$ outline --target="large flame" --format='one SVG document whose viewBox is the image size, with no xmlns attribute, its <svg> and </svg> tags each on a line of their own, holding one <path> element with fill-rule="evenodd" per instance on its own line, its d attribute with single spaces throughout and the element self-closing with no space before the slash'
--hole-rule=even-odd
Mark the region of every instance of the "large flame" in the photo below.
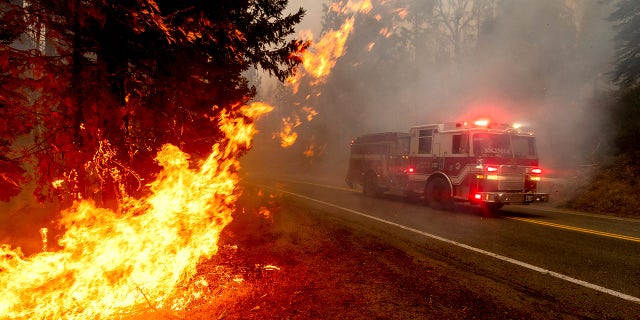
<svg viewBox="0 0 640 320">
<path fill-rule="evenodd" d="M 117 317 L 149 309 L 181 308 L 170 303 L 168 299 L 176 296 L 176 286 L 194 276 L 198 262 L 215 254 L 220 231 L 231 221 L 234 204 L 239 193 L 237 187 L 239 163 L 237 157 L 240 148 L 249 148 L 255 130 L 253 124 L 245 119 L 256 117 L 272 109 L 263 103 L 239 108 L 244 117 L 228 113 L 221 115 L 221 127 L 227 138 L 224 143 L 213 146 L 210 156 L 194 168 L 189 156 L 172 145 L 165 145 L 155 158 L 163 168 L 155 181 L 151 183 L 152 195 L 141 199 L 126 199 L 118 212 L 96 207 L 91 201 L 79 202 L 62 213 L 61 225 L 66 231 L 59 240 L 60 250 L 44 252 L 25 258 L 18 249 L 11 249 L 9 245 L 1 245 L 0 253 L 0 318 L 59 319 L 81 319 Z"/>
<path fill-rule="evenodd" d="M 370 0 L 353 1 L 349 0 L 348 2 L 336 2 L 332 4 L 329 10 L 350 16 L 344 21 L 339 29 L 326 32 L 318 42 L 313 42 L 313 34 L 309 31 L 303 31 L 302 37 L 313 43 L 309 49 L 302 52 L 300 57 L 302 61 L 304 72 L 298 72 L 287 81 L 292 87 L 294 94 L 298 91 L 300 81 L 305 74 L 309 74 L 314 79 L 310 85 L 316 85 L 324 82 L 339 58 L 343 56 L 346 42 L 353 29 L 355 13 L 368 13 L 372 7 Z"/>
<path fill-rule="evenodd" d="M 294 95 L 298 92 L 301 79 L 308 75 L 313 79 L 308 83 L 312 86 L 324 83 L 334 67 L 338 59 L 344 55 L 346 42 L 354 27 L 355 13 L 368 13 L 372 8 L 371 0 L 362 0 L 354 1 L 350 0 L 346 2 L 342 1 L 332 3 L 328 10 L 347 16 L 339 29 L 326 32 L 317 42 L 313 42 L 313 35 L 311 31 L 305 29 L 300 36 L 313 44 L 307 49 L 300 52 L 299 57 L 302 62 L 302 68 L 292 76 L 286 80 Z M 301 124 L 299 118 L 296 114 L 294 117 L 284 117 L 282 120 L 282 126 L 280 132 L 273 137 L 280 137 L 281 146 L 285 148 L 291 146 L 297 141 L 298 134 L 293 130 Z M 302 110 L 307 113 L 306 120 L 311 121 L 317 112 L 310 107 L 306 107 Z"/>
</svg>

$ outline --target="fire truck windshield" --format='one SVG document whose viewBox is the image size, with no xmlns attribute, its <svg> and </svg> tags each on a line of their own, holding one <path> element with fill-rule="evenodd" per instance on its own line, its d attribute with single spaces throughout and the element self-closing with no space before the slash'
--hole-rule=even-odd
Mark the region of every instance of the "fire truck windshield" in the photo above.
<svg viewBox="0 0 640 320">
<path fill-rule="evenodd" d="M 534 137 L 528 136 L 522 136 L 511 134 L 485 133 L 475 133 L 472 138 L 473 144 L 473 152 L 476 156 L 522 158 L 535 158 L 536 156 L 535 142 Z"/>
</svg>

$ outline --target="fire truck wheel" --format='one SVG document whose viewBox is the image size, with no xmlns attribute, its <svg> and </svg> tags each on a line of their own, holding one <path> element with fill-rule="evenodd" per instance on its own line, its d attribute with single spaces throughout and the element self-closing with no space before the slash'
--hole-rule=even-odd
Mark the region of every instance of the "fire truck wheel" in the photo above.
<svg viewBox="0 0 640 320">
<path fill-rule="evenodd" d="M 481 206 L 483 211 L 486 213 L 495 213 L 500 209 L 502 208 L 504 204 L 500 203 L 483 203 Z"/>
<path fill-rule="evenodd" d="M 435 209 L 442 210 L 453 210 L 453 200 L 451 197 L 451 193 L 450 186 L 444 178 L 440 177 L 435 177 L 429 181 L 426 187 L 425 194 L 425 200 L 427 204 L 431 207 Z"/>
<path fill-rule="evenodd" d="M 363 193 L 368 196 L 375 197 L 379 195 L 379 190 L 378 186 L 374 177 L 369 175 L 364 179 L 363 186 Z"/>
</svg>

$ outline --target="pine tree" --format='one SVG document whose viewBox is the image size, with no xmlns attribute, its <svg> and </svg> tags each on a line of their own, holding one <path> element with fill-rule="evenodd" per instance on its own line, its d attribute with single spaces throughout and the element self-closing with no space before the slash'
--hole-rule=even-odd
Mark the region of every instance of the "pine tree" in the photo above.
<svg viewBox="0 0 640 320">
<path fill-rule="evenodd" d="M 90 1 L 70 0 L 34 0 L 23 6 L 4 3 L 0 9 L 0 81 L 3 85 L 0 97 L 0 121 L 9 121 L 0 131 L 0 183 L 15 187 L 0 199 L 5 200 L 17 192 L 24 181 L 24 162 L 33 158 L 38 189 L 35 194 L 42 200 L 57 196 L 68 200 L 95 196 L 105 204 L 123 195 L 143 191 L 145 182 L 157 172 L 153 159 L 157 150 L 166 142 L 177 145 L 197 159 L 209 153 L 211 145 L 220 141 L 222 136 L 217 125 L 218 115 L 224 110 L 233 112 L 256 95 L 256 90 L 242 74 L 250 68 L 260 68 L 282 80 L 291 74 L 299 61 L 295 53 L 306 48 L 307 43 L 288 39 L 304 15 L 303 9 L 284 15 L 288 0 L 254 1 L 222 0 L 218 1 L 198 0 L 183 1 L 163 0 Z M 31 132 L 32 142 L 19 148 L 14 139 Z M 20 45 L 26 38 L 32 39 L 31 49 Z M 61 181 L 53 188 L 52 181 Z"/>
<path fill-rule="evenodd" d="M 616 10 L 609 16 L 609 20 L 618 23 L 616 24 L 617 34 L 615 38 L 616 46 L 616 58 L 615 67 L 612 76 L 614 82 L 624 87 L 630 87 L 638 84 L 640 77 L 640 2 L 632 0 L 621 0 L 618 4 Z"/>
</svg>

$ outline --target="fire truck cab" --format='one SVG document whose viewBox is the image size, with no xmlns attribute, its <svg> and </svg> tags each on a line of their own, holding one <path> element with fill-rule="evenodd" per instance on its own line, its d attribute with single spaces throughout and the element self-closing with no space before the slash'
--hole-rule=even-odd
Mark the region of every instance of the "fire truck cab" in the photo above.
<svg viewBox="0 0 640 320">
<path fill-rule="evenodd" d="M 549 201 L 549 194 L 537 192 L 537 184 L 541 179 L 542 171 L 539 166 L 534 133 L 521 131 L 519 126 L 500 123 L 493 123 L 487 120 L 479 120 L 472 122 L 443 123 L 417 126 L 410 129 L 408 135 L 399 133 L 375 134 L 359 137 L 352 142 L 350 164 L 346 180 L 350 186 L 361 185 L 365 194 L 378 195 L 386 192 L 401 193 L 409 197 L 420 197 L 434 208 L 445 208 L 452 205 L 454 201 L 463 201 L 484 206 L 490 209 L 498 209 L 506 204 L 525 204 Z"/>
</svg>

